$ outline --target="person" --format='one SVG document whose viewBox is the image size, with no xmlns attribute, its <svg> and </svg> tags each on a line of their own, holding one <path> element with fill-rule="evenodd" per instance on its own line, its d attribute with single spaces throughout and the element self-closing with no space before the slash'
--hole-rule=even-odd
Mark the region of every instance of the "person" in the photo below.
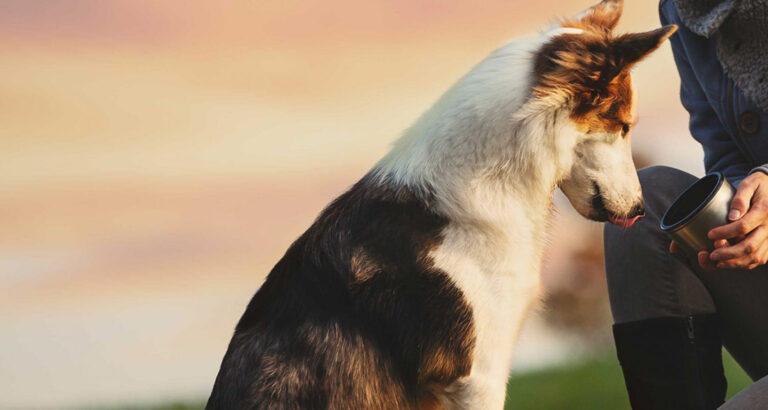
<svg viewBox="0 0 768 410">
<path fill-rule="evenodd" d="M 737 189 L 729 214 L 730 223 L 708 232 L 715 250 L 687 256 L 660 230 L 659 220 L 676 196 L 698 178 L 674 168 L 656 166 L 639 170 L 647 216 L 628 229 L 605 224 L 605 262 L 616 349 L 633 409 L 715 409 L 724 402 L 727 386 L 723 370 L 721 353 L 723 345 L 753 380 L 759 380 L 722 407 L 768 409 L 768 378 L 763 379 L 768 373 L 768 191 L 768 116 L 768 3 L 764 0 L 661 0 L 660 15 L 663 24 L 678 24 L 679 30 L 670 39 L 674 58 L 681 80 L 680 98 L 690 117 L 690 133 L 703 146 L 705 170 L 722 173 Z"/>
</svg>

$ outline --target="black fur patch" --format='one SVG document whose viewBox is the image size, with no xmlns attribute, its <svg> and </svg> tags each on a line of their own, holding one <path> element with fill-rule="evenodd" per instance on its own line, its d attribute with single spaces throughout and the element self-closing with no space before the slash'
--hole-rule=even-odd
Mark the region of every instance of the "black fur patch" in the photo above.
<svg viewBox="0 0 768 410">
<path fill-rule="evenodd" d="M 407 189 L 388 184 L 378 184 L 369 175 L 328 206 L 312 226 L 288 249 L 249 304 L 237 327 L 220 369 L 206 409 L 305 409 L 416 408 L 436 405 L 435 394 L 470 371 L 474 334 L 471 310 L 460 291 L 445 274 L 433 266 L 427 255 L 441 240 L 441 232 L 449 221 L 430 209 L 428 202 Z"/>
</svg>

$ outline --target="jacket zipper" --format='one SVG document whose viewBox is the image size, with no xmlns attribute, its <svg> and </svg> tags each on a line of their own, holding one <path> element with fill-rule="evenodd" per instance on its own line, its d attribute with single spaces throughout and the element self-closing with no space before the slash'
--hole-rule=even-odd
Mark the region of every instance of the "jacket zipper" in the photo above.
<svg viewBox="0 0 768 410">
<path fill-rule="evenodd" d="M 689 340 L 691 344 L 694 344 L 695 338 L 694 322 L 693 324 L 694 317 L 693 316 L 689 316 L 687 319 L 687 331 Z"/>
<path fill-rule="evenodd" d="M 688 316 L 686 323 L 689 342 L 689 348 L 690 350 L 689 355 L 692 375 L 696 378 L 692 380 L 693 384 L 692 394 L 704 409 L 706 401 L 703 390 L 703 381 L 696 346 L 696 338 L 694 324 L 694 316 Z"/>
<path fill-rule="evenodd" d="M 735 141 L 745 156 L 750 162 L 750 167 L 755 167 L 757 162 L 752 153 L 748 148 L 744 140 L 741 135 L 738 118 L 734 112 L 733 103 L 733 81 L 726 79 L 727 83 L 727 101 L 728 117 L 732 119 L 734 125 L 732 128 Z"/>
</svg>

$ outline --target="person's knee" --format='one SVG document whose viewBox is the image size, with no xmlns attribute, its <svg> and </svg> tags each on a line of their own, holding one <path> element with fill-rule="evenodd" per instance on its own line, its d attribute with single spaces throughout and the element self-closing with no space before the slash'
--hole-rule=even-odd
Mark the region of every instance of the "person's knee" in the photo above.
<svg viewBox="0 0 768 410">
<path fill-rule="evenodd" d="M 636 254 L 640 254 L 647 248 L 657 235 L 654 234 L 660 230 L 657 219 L 648 216 L 649 211 L 646 207 L 646 217 L 642 218 L 631 227 L 625 228 L 608 223 L 604 224 L 604 248 L 606 259 L 611 259 L 611 256 L 622 259 L 626 258 L 631 253 Z"/>
<path fill-rule="evenodd" d="M 680 193 L 697 180 L 696 177 L 684 171 L 674 168 L 666 166 L 652 166 L 638 170 L 638 177 L 642 188 L 645 207 L 647 216 L 654 220 L 658 221 L 667 208 Z"/>
<path fill-rule="evenodd" d="M 744 389 L 724 404 L 717 409 L 719 410 L 725 410 L 764 409 L 768 408 L 768 376 L 758 380 L 751 385 Z"/>
<path fill-rule="evenodd" d="M 645 206 L 646 215 L 629 228 L 625 228 L 607 223 L 604 227 L 604 247 L 607 272 L 609 276 L 616 271 L 613 266 L 623 266 L 625 260 L 643 260 L 650 257 L 656 257 L 659 251 L 664 251 L 670 240 L 661 231 L 659 225 L 660 218 L 677 195 L 694 181 L 696 177 L 674 168 L 663 166 L 653 166 L 638 170 L 638 176 L 642 187 Z"/>
<path fill-rule="evenodd" d="M 684 171 L 672 167 L 661 165 L 655 165 L 647 167 L 638 170 L 638 176 L 641 182 L 652 183 L 659 180 L 668 180 L 673 183 L 678 182 L 685 182 L 692 179 L 696 181 L 696 177 Z"/>
<path fill-rule="evenodd" d="M 643 191 L 646 216 L 627 229 L 606 223 L 604 230 L 605 265 L 612 313 L 617 324 L 647 318 L 672 316 L 690 313 L 709 312 L 715 309 L 705 288 L 694 274 L 685 266 L 675 260 L 668 250 L 670 239 L 661 231 L 659 220 L 668 207 L 680 193 L 698 179 L 694 176 L 671 167 L 655 166 L 639 170 L 638 175 Z"/>
</svg>

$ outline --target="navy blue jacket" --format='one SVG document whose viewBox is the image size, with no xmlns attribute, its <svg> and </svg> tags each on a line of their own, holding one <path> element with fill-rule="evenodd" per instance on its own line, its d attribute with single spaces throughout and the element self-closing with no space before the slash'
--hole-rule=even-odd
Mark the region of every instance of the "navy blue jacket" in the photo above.
<svg viewBox="0 0 768 410">
<path fill-rule="evenodd" d="M 680 28 L 670 39 L 674 57 L 681 79 L 681 102 L 690 114 L 689 128 L 692 135 L 704 148 L 704 165 L 707 172 L 718 171 L 723 173 L 730 182 L 736 185 L 756 167 L 768 163 L 768 115 L 744 97 L 743 93 L 726 75 L 717 57 L 715 40 L 702 37 L 688 30 L 681 20 L 673 1 L 669 0 L 662 0 L 660 4 L 660 15 L 662 24 L 677 24 Z"/>
</svg>

